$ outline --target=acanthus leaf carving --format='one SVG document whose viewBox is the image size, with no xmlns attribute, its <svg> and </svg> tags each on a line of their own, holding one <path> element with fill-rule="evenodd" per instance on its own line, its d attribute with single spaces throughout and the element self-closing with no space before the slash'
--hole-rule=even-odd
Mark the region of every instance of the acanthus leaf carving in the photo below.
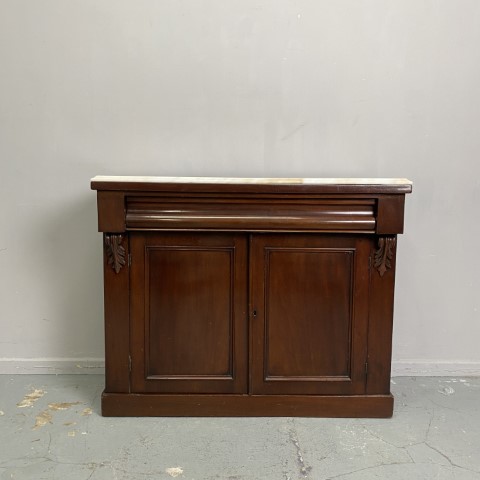
<svg viewBox="0 0 480 480">
<path fill-rule="evenodd" d="M 116 274 L 120 273 L 121 268 L 125 266 L 126 262 L 126 253 L 125 249 L 122 245 L 123 236 L 118 234 L 105 234 L 105 245 L 106 249 L 107 261 L 108 265 L 112 267 Z"/>
<path fill-rule="evenodd" d="M 387 270 L 391 268 L 391 263 L 393 256 L 395 248 L 396 242 L 396 238 L 387 236 L 388 237 L 380 237 L 378 240 L 378 247 L 374 254 L 374 266 L 378 271 L 382 278 Z"/>
</svg>

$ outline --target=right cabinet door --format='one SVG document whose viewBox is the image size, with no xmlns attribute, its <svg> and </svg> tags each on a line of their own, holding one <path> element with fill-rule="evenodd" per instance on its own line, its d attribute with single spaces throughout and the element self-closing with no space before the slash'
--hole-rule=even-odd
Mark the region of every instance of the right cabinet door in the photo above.
<svg viewBox="0 0 480 480">
<path fill-rule="evenodd" d="M 251 343 L 251 367 L 250 390 L 252 394 L 318 394 L 323 395 L 361 394 L 365 392 L 366 374 L 369 283 L 369 259 L 373 241 L 369 237 L 341 235 L 299 234 L 257 234 L 251 236 L 251 281 L 250 285 Z"/>
</svg>

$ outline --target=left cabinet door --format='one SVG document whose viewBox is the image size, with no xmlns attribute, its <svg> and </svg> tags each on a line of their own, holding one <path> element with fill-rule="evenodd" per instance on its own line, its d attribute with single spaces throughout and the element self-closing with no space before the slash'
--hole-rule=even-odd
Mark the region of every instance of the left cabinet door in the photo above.
<svg viewBox="0 0 480 480">
<path fill-rule="evenodd" d="M 198 233 L 135 233 L 130 233 L 131 262 L 130 305 L 131 351 L 131 392 L 180 393 L 247 393 L 248 356 L 247 323 L 247 237 L 243 235 Z"/>
</svg>

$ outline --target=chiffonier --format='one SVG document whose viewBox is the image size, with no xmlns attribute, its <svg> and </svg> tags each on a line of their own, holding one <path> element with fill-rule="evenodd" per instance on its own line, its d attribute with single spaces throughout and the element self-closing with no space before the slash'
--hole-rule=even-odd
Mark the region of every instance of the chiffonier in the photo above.
<svg viewBox="0 0 480 480">
<path fill-rule="evenodd" d="M 91 187 L 97 191 L 99 232 L 103 232 L 106 384 L 102 399 L 102 414 L 108 416 L 300 416 L 391 417 L 394 403 L 390 390 L 391 350 L 397 234 L 403 233 L 405 195 L 412 191 L 412 183 L 405 179 L 383 179 L 164 177 L 98 177 L 92 178 Z"/>
</svg>

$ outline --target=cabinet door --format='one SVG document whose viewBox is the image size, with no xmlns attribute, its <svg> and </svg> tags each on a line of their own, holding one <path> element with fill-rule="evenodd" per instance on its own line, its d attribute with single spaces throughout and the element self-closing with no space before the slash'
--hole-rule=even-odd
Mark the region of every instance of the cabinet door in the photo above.
<svg viewBox="0 0 480 480">
<path fill-rule="evenodd" d="M 247 240 L 245 236 L 231 234 L 175 234 L 131 233 L 131 347 L 132 369 L 131 374 L 132 392 L 199 393 L 238 393 L 247 391 L 248 344 L 247 339 Z"/>
<path fill-rule="evenodd" d="M 368 313 L 369 260 L 371 241 L 366 237 L 331 235 L 325 236 L 312 234 L 268 235 L 258 235 L 252 236 L 251 265 L 251 314 L 252 336 L 251 393 L 258 394 L 358 394 L 365 392 Z"/>
</svg>

